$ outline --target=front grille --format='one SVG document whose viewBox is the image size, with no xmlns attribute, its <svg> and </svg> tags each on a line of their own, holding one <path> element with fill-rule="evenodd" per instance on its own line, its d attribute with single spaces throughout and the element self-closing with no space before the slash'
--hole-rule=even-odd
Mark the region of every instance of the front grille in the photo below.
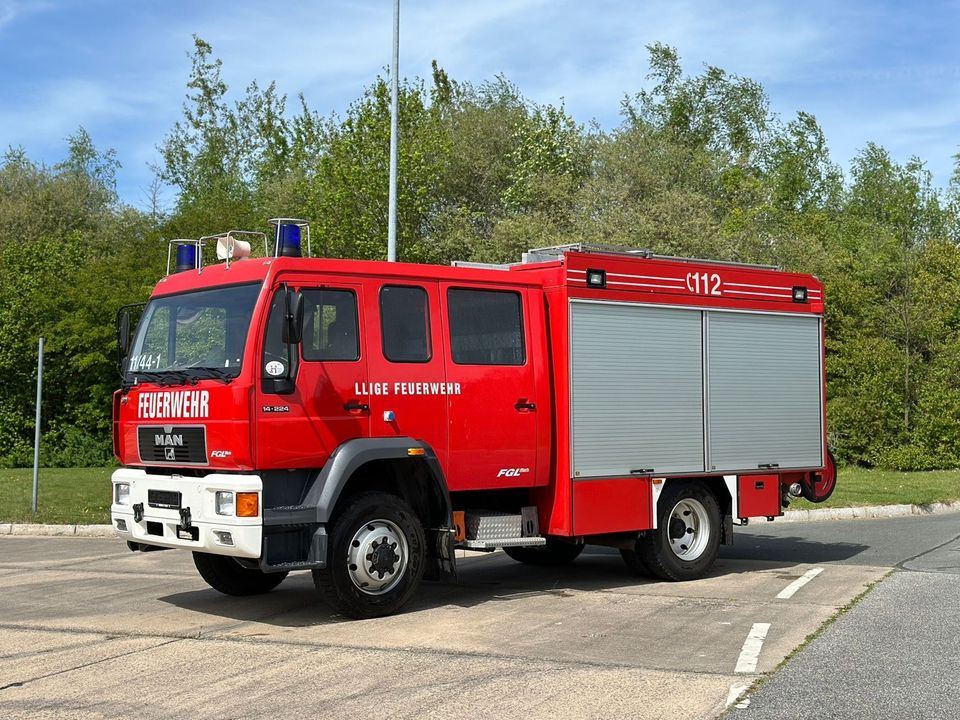
<svg viewBox="0 0 960 720">
<path fill-rule="evenodd" d="M 140 459 L 144 464 L 208 464 L 204 426 L 168 426 L 139 426 L 138 431 L 138 443 Z"/>
</svg>

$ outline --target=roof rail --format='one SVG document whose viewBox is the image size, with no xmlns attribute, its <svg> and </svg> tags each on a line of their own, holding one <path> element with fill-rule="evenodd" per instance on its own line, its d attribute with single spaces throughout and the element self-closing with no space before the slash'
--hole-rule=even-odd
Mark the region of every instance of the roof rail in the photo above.
<svg viewBox="0 0 960 720">
<path fill-rule="evenodd" d="M 513 266 L 521 263 L 511 263 L 503 264 L 455 260 L 451 262 L 451 266 L 455 267 L 481 269 L 508 270 Z"/>
<path fill-rule="evenodd" d="M 556 259 L 568 252 L 577 252 L 637 257 L 645 259 L 656 259 L 690 263 L 702 263 L 771 270 L 779 270 L 781 266 L 732 261 L 695 258 L 665 255 L 657 254 L 648 249 L 635 248 L 583 243 L 571 243 L 567 244 L 530 249 L 523 254 L 522 263 L 541 262 Z"/>
</svg>

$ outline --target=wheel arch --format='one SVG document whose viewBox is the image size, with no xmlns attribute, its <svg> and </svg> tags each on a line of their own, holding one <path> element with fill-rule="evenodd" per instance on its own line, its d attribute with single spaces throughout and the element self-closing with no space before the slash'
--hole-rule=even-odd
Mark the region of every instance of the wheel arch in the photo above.
<svg viewBox="0 0 960 720">
<path fill-rule="evenodd" d="M 340 445 L 317 475 L 306 494 L 303 504 L 315 509 L 317 522 L 326 523 L 331 521 L 344 500 L 351 495 L 368 490 L 380 490 L 393 493 L 404 499 L 416 510 L 426 525 L 447 525 L 451 518 L 451 502 L 444 475 L 434 452 L 428 444 L 406 437 L 394 438 L 371 438 L 350 440 Z M 410 450 L 416 450 L 423 454 L 410 454 Z"/>
</svg>

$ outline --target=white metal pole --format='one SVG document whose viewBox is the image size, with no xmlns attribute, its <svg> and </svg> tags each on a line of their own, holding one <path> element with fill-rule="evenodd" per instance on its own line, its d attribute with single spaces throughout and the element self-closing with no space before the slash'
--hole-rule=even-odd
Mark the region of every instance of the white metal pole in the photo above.
<svg viewBox="0 0 960 720">
<path fill-rule="evenodd" d="M 32 512 L 36 515 L 38 508 L 38 481 L 41 417 L 42 380 L 44 349 L 44 337 L 39 337 L 37 386 L 34 453 L 32 496 Z"/>
<path fill-rule="evenodd" d="M 399 0 L 394 0 L 393 49 L 391 75 L 391 124 L 389 180 L 388 221 L 388 236 L 387 261 L 396 262 L 397 185 L 398 145 L 398 84 L 399 62 L 399 21 L 400 5 Z"/>
</svg>

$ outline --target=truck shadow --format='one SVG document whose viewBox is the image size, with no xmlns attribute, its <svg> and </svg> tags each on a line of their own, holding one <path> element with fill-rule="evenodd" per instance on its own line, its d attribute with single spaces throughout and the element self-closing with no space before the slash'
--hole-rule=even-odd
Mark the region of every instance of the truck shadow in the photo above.
<svg viewBox="0 0 960 720">
<path fill-rule="evenodd" d="M 847 561 L 866 550 L 868 546 L 843 542 L 821 543 L 797 537 L 778 538 L 740 536 L 737 545 L 721 548 L 719 559 L 704 579 L 692 583 L 688 593 L 683 590 L 683 585 L 637 576 L 625 566 L 616 550 L 590 546 L 572 565 L 549 568 L 522 565 L 499 553 L 460 559 L 458 583 L 425 582 L 418 593 L 402 613 L 407 614 L 444 608 L 468 608 L 487 603 L 505 602 L 535 596 L 562 598 L 573 596 L 575 592 L 629 592 L 647 594 L 696 595 L 695 583 L 722 582 L 725 577 L 765 571 L 789 571 L 799 565 Z M 226 597 L 211 589 L 176 593 L 157 599 L 186 610 L 243 622 L 254 622 L 283 627 L 303 627 L 352 621 L 319 603 L 309 573 L 294 573 L 276 590 L 267 595 L 247 598 Z"/>
</svg>

